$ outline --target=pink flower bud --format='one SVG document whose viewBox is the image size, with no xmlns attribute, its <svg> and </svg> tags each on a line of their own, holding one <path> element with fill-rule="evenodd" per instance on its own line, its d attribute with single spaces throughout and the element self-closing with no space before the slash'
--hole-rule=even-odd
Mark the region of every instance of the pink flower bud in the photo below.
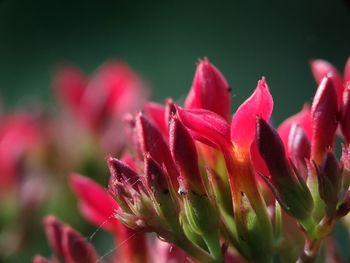
<svg viewBox="0 0 350 263">
<path fill-rule="evenodd" d="M 314 98 L 311 110 L 313 133 L 311 144 L 311 158 L 318 164 L 320 164 L 323 158 L 323 154 L 330 148 L 333 148 L 335 140 L 335 133 L 337 128 L 338 122 L 338 115 L 337 97 L 335 88 L 332 79 L 326 76 L 321 82 L 318 88 Z"/>
<path fill-rule="evenodd" d="M 342 181 L 339 164 L 335 157 L 333 153 L 327 152 L 325 155 L 319 171 L 317 171 L 318 183 L 318 187 L 320 196 L 323 200 L 325 202 L 327 215 L 331 217 L 335 214 L 338 201 L 338 197 L 341 189 L 341 185 Z"/>
<path fill-rule="evenodd" d="M 149 154 L 146 154 L 144 163 L 145 165 L 144 171 L 145 175 L 145 180 L 147 188 L 149 189 L 156 195 L 169 193 L 169 188 L 168 179 L 163 169 L 153 160 Z"/>
<path fill-rule="evenodd" d="M 97 254 L 92 245 L 87 242 L 78 232 L 74 230 L 69 226 L 64 224 L 57 219 L 53 216 L 47 216 L 44 220 L 45 232 L 50 245 L 54 250 L 57 256 L 64 258 L 65 262 L 70 263 L 94 263 L 97 259 Z"/>
<path fill-rule="evenodd" d="M 285 149 L 288 149 L 286 152 L 287 153 L 287 157 L 289 157 L 289 151 L 290 153 L 289 146 L 289 139 L 291 128 L 293 125 L 297 125 L 301 127 L 306 136 L 309 141 L 311 141 L 312 137 L 312 131 L 311 114 L 309 105 L 305 104 L 300 112 L 288 118 L 284 121 L 282 123 L 278 128 L 278 132 L 283 142 Z"/>
<path fill-rule="evenodd" d="M 288 141 L 288 150 L 289 154 L 288 155 L 296 165 L 301 164 L 305 167 L 306 167 L 306 160 L 309 160 L 311 152 L 311 145 L 309 140 L 306 134 L 302 128 L 297 124 L 293 124 L 290 130 Z"/>
<path fill-rule="evenodd" d="M 79 106 L 85 90 L 88 80 L 87 78 L 79 69 L 72 66 L 68 66 L 57 71 L 54 77 L 53 84 L 54 88 L 57 93 L 58 98 L 62 103 L 64 105 L 71 111 L 76 115 L 79 114 Z"/>
<path fill-rule="evenodd" d="M 107 162 L 111 177 L 110 180 L 110 187 L 113 194 L 113 183 L 116 182 L 120 182 L 126 181 L 136 189 L 140 183 L 140 179 L 138 174 L 130 167 L 125 163 L 117 159 L 110 156 L 110 157 L 107 158 Z"/>
<path fill-rule="evenodd" d="M 315 59 L 317 60 L 312 60 L 310 63 L 312 72 L 317 83 L 318 84 L 320 85 L 324 77 L 330 77 L 333 79 L 336 93 L 337 97 L 338 107 L 340 107 L 342 102 L 342 98 L 343 90 L 344 90 L 342 78 L 340 74 L 336 68 L 333 65 L 326 61 L 321 59 Z"/>
<path fill-rule="evenodd" d="M 72 68 L 68 68 L 64 70 L 59 71 L 55 79 L 54 84 L 64 104 L 68 106 L 77 119 L 86 125 L 94 132 L 100 132 L 105 130 L 115 118 L 119 118 L 127 112 L 136 110 L 143 102 L 146 95 L 145 88 L 141 82 L 140 78 L 135 74 L 129 66 L 123 63 L 115 61 L 111 61 L 102 65 L 93 75 L 89 81 L 83 74 L 76 69 Z"/>
<path fill-rule="evenodd" d="M 62 243 L 63 224 L 53 216 L 47 216 L 43 221 L 46 235 L 49 243 L 51 247 L 57 255 L 62 256 L 64 255 Z"/>
<path fill-rule="evenodd" d="M 198 194 L 202 194 L 205 192 L 198 166 L 198 160 L 197 151 L 192 137 L 185 127 L 178 118 L 177 116 L 173 116 L 170 122 L 169 131 L 169 140 L 171 153 L 180 172 L 179 185 L 180 183 L 180 191 L 188 192 L 189 190 L 193 190 Z"/>
<path fill-rule="evenodd" d="M 95 263 L 98 258 L 95 250 L 92 245 L 87 242 L 79 233 L 67 225 L 64 225 L 62 232 L 62 249 L 63 247 L 65 261 L 68 263 Z"/>
<path fill-rule="evenodd" d="M 21 166 L 24 156 L 31 153 L 44 144 L 44 134 L 43 130 L 44 126 L 42 120 L 33 115 L 22 112 L 6 116 L 1 119 L 0 126 L 0 198 L 4 194 L 18 186 L 19 180 L 21 173 Z"/>
<path fill-rule="evenodd" d="M 171 155 L 169 148 L 163 136 L 158 128 L 143 114 L 139 113 L 136 118 L 136 130 L 140 147 L 143 154 L 148 153 L 155 161 L 161 165 L 164 164 L 170 177 L 170 179 L 174 187 L 177 187 L 177 170 L 173 161 Z"/>
<path fill-rule="evenodd" d="M 153 102 L 149 102 L 145 104 L 144 109 L 145 112 L 156 125 L 163 135 L 167 137 L 168 132 L 167 131 L 167 126 L 165 118 L 165 109 L 163 105 Z"/>
<path fill-rule="evenodd" d="M 197 66 L 197 67 L 193 82 L 192 87 L 186 99 L 185 104 L 185 108 L 192 109 L 206 109 L 214 112 L 222 116 L 224 119 L 229 120 L 230 112 L 230 105 L 231 99 L 230 88 L 227 82 L 222 74 L 216 67 L 211 64 L 207 58 L 202 59 Z"/>
<path fill-rule="evenodd" d="M 257 118 L 257 130 L 256 134 L 258 147 L 261 155 L 265 161 L 270 172 L 271 177 L 262 177 L 270 187 L 276 198 L 287 213 L 298 219 L 304 219 L 311 213 L 313 205 L 311 194 L 304 181 L 290 165 L 287 161 L 283 144 L 276 130 L 271 127 L 266 121 L 261 118 Z"/>
<path fill-rule="evenodd" d="M 347 83 L 350 82 L 350 56 L 347 60 L 346 64 L 345 65 L 344 70 L 343 81 L 345 85 Z"/>
<path fill-rule="evenodd" d="M 344 91 L 343 98 L 343 104 L 341 117 L 340 124 L 341 130 L 344 137 L 348 145 L 350 142 L 350 82 L 348 82 L 346 87 Z M 350 69 L 350 64 L 349 67 Z"/>
</svg>

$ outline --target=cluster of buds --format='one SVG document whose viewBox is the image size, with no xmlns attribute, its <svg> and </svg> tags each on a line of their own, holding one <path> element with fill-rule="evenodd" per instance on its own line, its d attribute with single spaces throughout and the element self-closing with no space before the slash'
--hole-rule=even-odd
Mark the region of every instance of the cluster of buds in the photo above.
<svg viewBox="0 0 350 263">
<path fill-rule="evenodd" d="M 46 174 L 43 168 L 39 164 L 39 160 L 43 155 L 46 142 L 45 133 L 45 125 L 46 121 L 41 112 L 30 113 L 23 111 L 18 111 L 13 113 L 4 113 L 0 118 L 0 209 L 2 212 L 0 214 L 0 255 L 9 255 L 22 249 L 27 241 L 33 233 L 32 228 L 36 220 L 34 211 L 38 211 L 40 204 L 45 198 L 46 194 L 46 190 L 42 183 L 45 181 Z"/>
<path fill-rule="evenodd" d="M 110 61 L 101 65 L 91 76 L 87 76 L 77 68 L 70 66 L 64 67 L 56 72 L 53 81 L 53 87 L 57 95 L 58 100 L 64 110 L 61 121 L 55 120 L 53 132 L 56 132 L 53 139 L 61 138 L 61 145 L 57 145 L 60 151 L 66 153 L 73 152 L 71 148 L 72 143 L 79 145 L 88 145 L 91 149 L 91 144 L 100 151 L 101 156 L 107 153 L 119 154 L 125 143 L 125 135 L 122 131 L 122 119 L 124 114 L 128 112 L 134 112 L 142 106 L 146 99 L 148 92 L 146 86 L 138 75 L 125 63 L 118 61 Z M 75 156 L 69 156 L 66 161 L 69 163 L 69 158 L 78 158 Z M 76 155 L 81 155 L 84 149 L 79 151 Z M 79 134 L 74 138 L 73 134 Z"/>
<path fill-rule="evenodd" d="M 273 109 L 273 100 L 265 79 L 261 79 L 250 97 L 239 106 L 231 118 L 231 89 L 221 72 L 205 58 L 198 63 L 192 86 L 183 106 L 167 99 L 164 105 L 152 102 L 146 103 L 142 111 L 124 116 L 124 123 L 129 145 L 118 159 L 110 155 L 106 158 L 110 174 L 108 189 L 104 189 L 89 179 L 76 174 L 71 176 L 71 186 L 78 197 L 81 213 L 92 223 L 112 233 L 116 241 L 116 248 L 120 248 L 115 257 L 117 262 L 198 262 L 209 263 L 232 262 L 250 262 L 267 263 L 276 260 L 283 262 L 322 262 L 321 248 L 325 246 L 326 262 L 345 262 L 337 252 L 336 246 L 330 236 L 336 223 L 350 211 L 350 155 L 349 150 L 350 126 L 347 121 L 350 115 L 350 58 L 345 68 L 344 79 L 328 61 L 316 60 L 311 63 L 318 87 L 311 106 L 305 105 L 299 113 L 287 119 L 276 130 L 269 122 Z M 336 159 L 335 144 L 337 133 L 345 140 L 340 160 Z M 164 249 L 165 243 L 157 246 L 146 238 L 146 232 L 154 232 L 159 239 L 170 244 Z M 169 253 L 169 247 L 173 247 L 173 253 Z"/>
<path fill-rule="evenodd" d="M 66 209 L 66 202 L 73 197 L 67 194 L 66 177 L 67 172 L 72 170 L 92 173 L 92 168 L 101 171 L 104 166 L 103 157 L 108 153 L 118 154 L 125 145 L 125 133 L 121 132 L 122 116 L 127 112 L 132 112 L 141 107 L 146 98 L 148 92 L 140 78 L 127 64 L 117 61 L 111 61 L 104 64 L 90 77 L 85 76 L 82 72 L 73 67 L 63 67 L 55 73 L 53 86 L 61 107 L 55 111 L 47 109 L 41 105 L 30 105 L 16 110 L 12 113 L 0 112 L 0 211 L 0 249 L 0 261 L 9 259 L 20 251 L 26 251 L 28 254 L 38 240 L 37 230 L 41 227 L 37 222 L 40 209 L 47 209 L 46 205 L 53 203 L 54 209 L 51 205 L 49 210 Z M 66 199 L 59 198 L 66 195 Z"/>
<path fill-rule="evenodd" d="M 168 99 L 164 106 L 149 102 L 142 111 L 133 116 L 127 116 L 125 121 L 130 143 L 129 151 L 119 159 L 108 157 L 107 161 L 111 173 L 109 191 L 120 206 L 115 216 L 127 226 L 139 232 L 155 232 L 158 237 L 183 249 L 191 259 L 200 262 L 226 262 L 231 254 L 238 254 L 242 259 L 254 262 L 271 262 L 276 255 L 283 258 L 280 248 L 286 243 L 283 222 L 287 216 L 299 225 L 299 232 L 304 234 L 304 247 L 289 255 L 291 261 L 308 262 L 316 259 L 323 240 L 332 232 L 336 220 L 346 215 L 349 209 L 348 176 L 349 157 L 345 145 L 341 161 L 337 160 L 335 154 L 336 131 L 339 125 L 347 145 L 349 105 L 348 86 L 350 66 L 346 67 L 344 81 L 339 80 L 335 70 L 317 64 L 326 62 L 314 61 L 312 67 L 319 84 L 311 108 L 306 105 L 300 113 L 287 119 L 276 131 L 269 122 L 273 108 L 273 100 L 264 77 L 259 81 L 254 92 L 236 111 L 230 122 L 230 88 L 222 74 L 206 58 L 198 64 L 192 87 L 183 108 Z"/>
</svg>

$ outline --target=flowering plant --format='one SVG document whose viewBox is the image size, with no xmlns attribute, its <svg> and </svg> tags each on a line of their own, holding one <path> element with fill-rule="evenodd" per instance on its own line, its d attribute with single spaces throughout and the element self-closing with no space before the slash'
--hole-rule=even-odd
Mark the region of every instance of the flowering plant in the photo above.
<svg viewBox="0 0 350 263">
<path fill-rule="evenodd" d="M 320 250 L 326 251 L 327 262 L 340 262 L 331 234 L 336 222 L 346 215 L 350 208 L 349 188 L 350 178 L 350 162 L 348 150 L 350 131 L 348 119 L 350 115 L 350 59 L 347 63 L 343 79 L 333 66 L 323 60 L 316 60 L 311 63 L 313 73 L 319 85 L 311 106 L 305 105 L 301 112 L 289 118 L 276 130 L 269 122 L 273 109 L 273 100 L 265 79 L 259 80 L 255 91 L 236 111 L 230 121 L 231 89 L 221 72 L 210 63 L 207 58 L 198 63 L 192 86 L 183 106 L 178 105 L 168 98 L 163 106 L 153 102 L 146 103 L 143 110 L 125 117 L 125 127 L 130 145 L 118 159 L 108 155 L 107 162 L 110 172 L 108 191 L 102 188 L 92 181 L 79 175 L 71 175 L 71 184 L 80 201 L 80 209 L 87 219 L 113 233 L 118 242 L 126 242 L 114 258 L 119 262 L 162 262 L 170 259 L 164 256 L 154 259 L 154 252 L 160 248 L 147 242 L 144 233 L 153 232 L 177 251 L 171 258 L 176 262 L 182 262 L 186 259 L 190 262 L 271 262 L 275 260 L 282 262 L 313 262 L 320 259 Z M 344 143 L 341 159 L 337 160 L 335 150 L 335 141 L 337 130 Z M 79 259 L 70 262 L 87 262 Z M 49 240 L 53 239 L 49 233 Z"/>
<path fill-rule="evenodd" d="M 58 79 L 61 94 L 75 116 L 88 126 L 96 138 L 103 137 L 109 129 L 111 121 L 118 117 L 116 141 L 123 121 L 122 143 L 127 145 L 106 157 L 110 175 L 107 190 L 91 179 L 75 173 L 69 176 L 70 186 L 78 198 L 80 211 L 87 220 L 113 234 L 116 250 L 110 258 L 99 257 L 93 246 L 71 227 L 50 216 L 44 220 L 46 235 L 55 255 L 50 260 L 38 255 L 34 259 L 34 263 L 53 262 L 84 263 L 103 261 L 131 263 L 146 262 L 201 262 L 205 263 L 236 262 L 344 262 L 349 259 L 342 257 L 332 234 L 336 224 L 348 224 L 345 217 L 350 210 L 350 58 L 346 64 L 343 76 L 328 62 L 321 60 L 311 61 L 312 72 L 318 84 L 311 106 L 306 104 L 299 113 L 288 118 L 276 130 L 270 122 L 273 109 L 273 100 L 265 78 L 260 79 L 251 96 L 242 103 L 231 117 L 231 89 L 221 72 L 205 58 L 198 63 L 192 86 L 182 106 L 168 98 L 163 105 L 153 102 L 146 102 L 136 114 L 133 107 L 123 110 L 125 105 L 141 105 L 135 102 L 135 94 L 139 94 L 138 82 L 133 77 L 114 82 L 113 74 L 103 70 L 92 84 L 107 80 L 111 83 L 132 83 L 126 87 L 130 92 L 115 91 L 112 87 L 103 91 L 103 101 L 96 101 L 96 88 L 83 92 L 78 75 L 61 75 Z M 336 140 L 338 136 L 342 141 L 341 157 L 337 158 Z M 148 237 L 150 232 L 155 233 L 157 238 Z M 122 70 L 121 76 L 131 76 Z M 120 99 L 121 94 L 128 94 Z"/>
</svg>

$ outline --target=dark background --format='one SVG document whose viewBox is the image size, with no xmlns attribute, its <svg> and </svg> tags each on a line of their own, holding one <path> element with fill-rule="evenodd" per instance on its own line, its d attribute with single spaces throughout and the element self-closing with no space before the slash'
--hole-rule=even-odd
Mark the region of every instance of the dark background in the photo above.
<svg viewBox="0 0 350 263">
<path fill-rule="evenodd" d="M 92 1 L 72 0 L 68 1 L 28 0 L 0 0 L 0 95 L 3 104 L 8 108 L 12 108 L 34 98 L 42 100 L 45 105 L 51 106 L 53 99 L 51 88 L 51 78 L 56 67 L 67 63 L 77 65 L 89 74 L 107 59 L 115 58 L 127 61 L 134 69 L 140 73 L 153 89 L 153 98 L 158 101 L 170 96 L 179 102 L 183 100 L 192 81 L 196 62 L 205 55 L 223 72 L 233 89 L 233 109 L 237 107 L 254 89 L 258 80 L 262 75 L 266 77 L 275 101 L 274 121 L 279 124 L 283 119 L 299 110 L 305 101 L 310 101 L 314 93 L 316 86 L 311 75 L 308 62 L 312 58 L 325 58 L 342 70 L 345 62 L 350 54 L 350 6 L 345 0 L 327 0 L 261 1 L 257 0 L 219 1 L 134 1 L 130 0 L 116 1 Z M 42 242 L 11 262 L 29 262 L 35 251 L 49 255 L 46 240 L 42 237 Z M 105 252 L 112 242 L 100 241 L 98 234 L 93 242 Z"/>
<path fill-rule="evenodd" d="M 275 99 L 274 119 L 278 123 L 301 107 L 305 100 L 310 100 L 316 87 L 310 72 L 308 62 L 312 58 L 323 58 L 329 60 L 341 69 L 350 53 L 350 10 L 345 0 L 271 1 L 254 1 L 250 0 L 228 1 L 100 1 L 53 1 L 5 0 L 0 2 L 0 91 L 3 103 L 8 106 L 22 104 L 23 97 L 52 99 L 50 83 L 53 71 L 58 65 L 69 63 L 76 65 L 89 73 L 107 59 L 116 58 L 126 61 L 145 78 L 153 89 L 153 98 L 159 101 L 170 95 L 177 101 L 183 100 L 191 84 L 196 61 L 206 55 L 224 73 L 233 88 L 234 108 L 250 94 L 261 76 L 265 76 Z"/>
</svg>

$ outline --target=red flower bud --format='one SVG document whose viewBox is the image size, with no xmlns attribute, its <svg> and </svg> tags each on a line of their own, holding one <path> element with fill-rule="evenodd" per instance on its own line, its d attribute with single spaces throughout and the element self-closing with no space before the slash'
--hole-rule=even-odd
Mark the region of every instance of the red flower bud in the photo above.
<svg viewBox="0 0 350 263">
<path fill-rule="evenodd" d="M 342 133 L 348 145 L 350 142 L 350 82 L 348 82 L 344 91 L 343 98 L 343 104 L 341 118 L 340 122 L 341 128 Z M 349 69 L 350 67 L 350 61 L 349 63 Z"/>
<path fill-rule="evenodd" d="M 109 62 L 101 66 L 93 75 L 89 81 L 81 72 L 73 68 L 69 68 L 59 71 L 55 79 L 54 84 L 64 104 L 68 106 L 77 119 L 81 121 L 94 131 L 100 132 L 112 118 L 120 118 L 124 113 L 136 110 L 143 102 L 145 95 L 145 89 L 137 75 L 125 63 L 115 62 Z"/>
<path fill-rule="evenodd" d="M 338 199 L 339 193 L 341 189 L 341 185 L 342 181 L 340 169 L 338 162 L 335 157 L 333 153 L 329 152 L 326 153 L 319 171 L 317 171 L 318 183 L 318 187 L 320 196 L 323 200 L 325 202 L 327 215 L 331 217 L 336 212 L 336 208 L 338 203 Z"/>
<path fill-rule="evenodd" d="M 197 151 L 192 137 L 185 127 L 178 118 L 177 116 L 173 116 L 170 122 L 169 131 L 169 140 L 171 153 L 180 172 L 179 185 L 180 183 L 180 191 L 184 191 L 193 190 L 198 194 L 202 194 L 205 192 L 198 166 L 198 160 Z"/>
<path fill-rule="evenodd" d="M 343 83 L 346 84 L 348 82 L 350 82 L 350 56 L 347 60 L 346 64 L 345 65 L 343 77 Z"/>
<path fill-rule="evenodd" d="M 265 161 L 270 172 L 271 177 L 262 177 L 268 184 L 281 205 L 289 214 L 298 219 L 304 219 L 311 213 L 313 205 L 311 194 L 304 181 L 290 165 L 287 161 L 283 144 L 276 130 L 271 127 L 266 121 L 261 118 L 257 118 L 257 130 L 256 135 L 258 147 L 261 155 Z"/>
<path fill-rule="evenodd" d="M 44 220 L 44 224 L 47 237 L 51 247 L 53 248 L 57 256 L 64 258 L 65 262 L 70 263 L 92 263 L 96 262 L 97 258 L 97 254 L 92 245 L 87 242 L 80 234 L 69 226 L 64 224 L 57 219 L 53 216 L 47 216 Z"/>
<path fill-rule="evenodd" d="M 229 120 L 230 112 L 230 103 L 231 99 L 230 88 L 227 82 L 222 74 L 216 67 L 211 64 L 207 58 L 204 58 L 197 66 L 197 67 L 193 82 L 192 87 L 186 99 L 185 104 L 185 108 L 192 109 L 206 109 L 214 112 L 222 116 L 224 119 Z"/>
<path fill-rule="evenodd" d="M 288 141 L 288 149 L 289 153 L 288 155 L 296 165 L 301 164 L 305 167 L 306 167 L 306 160 L 309 160 L 311 152 L 311 147 L 310 142 L 306 134 L 302 128 L 297 124 L 293 124 L 290 130 Z"/>
<path fill-rule="evenodd" d="M 331 78 L 325 77 L 321 82 L 318 88 L 314 98 L 311 110 L 312 120 L 313 134 L 311 144 L 311 158 L 318 164 L 320 164 L 322 160 L 324 154 L 329 148 L 333 148 L 335 140 L 335 133 L 337 128 L 338 122 L 338 114 L 337 97 L 335 89 L 334 84 Z"/>
<path fill-rule="evenodd" d="M 169 148 L 163 136 L 158 128 L 143 114 L 139 113 L 136 118 L 136 130 L 141 150 L 143 154 L 148 153 L 155 161 L 161 165 L 164 164 L 166 168 L 171 181 L 174 187 L 177 187 L 177 171 L 173 161 L 171 155 Z"/>
<path fill-rule="evenodd" d="M 168 179 L 166 175 L 165 176 L 165 171 L 155 162 L 149 154 L 147 154 L 146 153 L 144 162 L 145 166 L 144 170 L 146 187 L 152 191 L 155 195 L 159 195 L 160 193 L 165 194 L 169 193 L 169 188 Z"/>
<path fill-rule="evenodd" d="M 145 104 L 144 109 L 145 112 L 152 120 L 157 126 L 160 131 L 162 132 L 163 136 L 166 136 L 166 138 L 168 133 L 167 130 L 167 126 L 165 118 L 165 109 L 163 105 L 153 102 L 149 102 Z"/>
<path fill-rule="evenodd" d="M 57 71 L 54 78 L 53 85 L 58 97 L 63 104 L 67 107 L 75 114 L 79 114 L 79 109 L 80 105 L 88 80 L 86 76 L 77 68 L 70 66 L 61 69 Z"/>
<path fill-rule="evenodd" d="M 301 127 L 306 136 L 309 141 L 311 141 L 312 137 L 312 131 L 311 114 L 309 105 L 305 104 L 300 112 L 286 119 L 278 128 L 278 132 L 283 142 L 285 149 L 289 149 L 286 152 L 288 155 L 290 151 L 289 146 L 289 139 L 291 128 L 294 124 L 295 124 Z M 289 157 L 289 155 L 286 156 Z"/>
<path fill-rule="evenodd" d="M 98 258 L 96 252 L 92 246 L 92 245 L 87 242 L 80 234 L 69 226 L 65 225 L 62 232 L 62 246 L 63 248 L 65 261 L 68 263 L 95 263 Z"/>
<path fill-rule="evenodd" d="M 63 251 L 62 240 L 63 224 L 53 216 L 47 216 L 43 221 L 46 235 L 49 243 L 51 247 L 57 255 L 62 256 L 63 256 L 64 252 Z"/>
<path fill-rule="evenodd" d="M 137 189 L 140 183 L 140 178 L 138 174 L 131 168 L 125 163 L 117 159 L 112 157 L 108 157 L 107 160 L 108 165 L 111 176 L 110 183 L 110 187 L 113 194 L 113 183 L 116 182 L 122 183 L 123 181 L 127 181 L 133 188 Z"/>
<path fill-rule="evenodd" d="M 342 98 L 343 90 L 344 90 L 342 78 L 340 74 L 336 68 L 333 65 L 326 61 L 321 59 L 315 59 L 317 60 L 312 60 L 310 63 L 312 72 L 317 83 L 318 84 L 320 85 L 324 77 L 330 77 L 333 79 L 337 98 L 337 104 L 340 109 L 342 102 Z"/>
</svg>

